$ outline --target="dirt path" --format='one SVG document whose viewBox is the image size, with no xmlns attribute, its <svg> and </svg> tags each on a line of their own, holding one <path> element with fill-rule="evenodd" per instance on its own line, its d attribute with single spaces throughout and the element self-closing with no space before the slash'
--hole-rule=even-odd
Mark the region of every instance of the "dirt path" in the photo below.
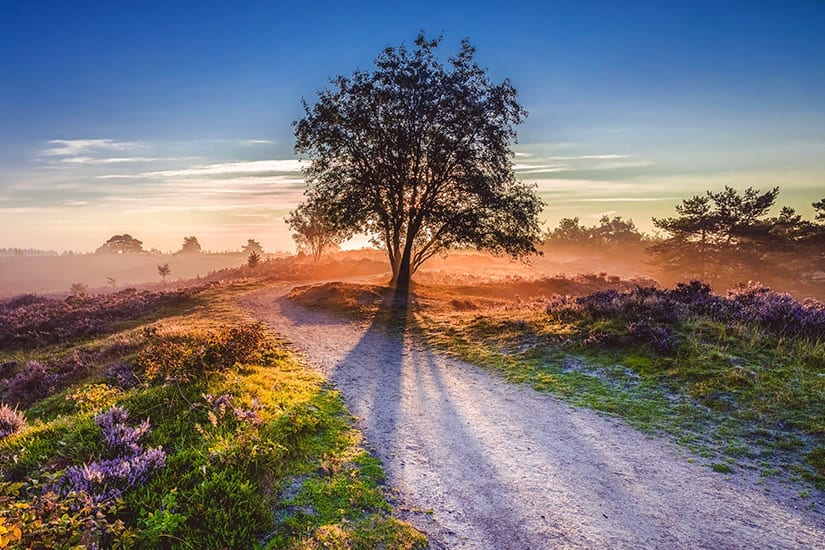
<svg viewBox="0 0 825 550">
<path fill-rule="evenodd" d="M 284 299 L 285 288 L 262 291 L 245 298 L 241 304 L 288 339 L 339 388 L 369 443 L 384 464 L 390 487 L 398 488 L 401 516 L 429 534 L 434 548 L 473 548 L 496 549 L 577 547 L 598 548 L 825 548 L 825 515 L 807 510 L 813 498 L 801 499 L 787 488 L 770 483 L 759 485 L 755 476 L 724 476 L 701 464 L 688 462 L 683 450 L 660 438 L 650 438 L 615 420 L 569 406 L 552 397 L 506 383 L 476 367 L 444 357 L 400 336 L 389 336 L 378 327 L 356 324 L 302 308 Z"/>
</svg>

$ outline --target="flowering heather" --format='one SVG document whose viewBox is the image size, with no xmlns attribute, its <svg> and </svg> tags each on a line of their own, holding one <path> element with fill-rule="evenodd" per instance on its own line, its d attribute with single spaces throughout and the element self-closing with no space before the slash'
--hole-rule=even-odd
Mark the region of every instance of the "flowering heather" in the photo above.
<svg viewBox="0 0 825 550">
<path fill-rule="evenodd" d="M 65 300 L 61 300 L 31 295 L 25 295 L 0 303 L 0 347 L 13 348 L 41 346 L 111 332 L 117 323 L 142 317 L 152 313 L 161 307 L 182 302 L 202 291 L 204 286 L 166 292 L 153 292 L 128 289 L 115 293 L 80 299 L 71 297 Z"/>
<path fill-rule="evenodd" d="M 134 364 L 118 361 L 107 367 L 105 372 L 106 378 L 117 386 L 123 389 L 130 389 L 139 384 L 140 382 L 136 374 Z"/>
<path fill-rule="evenodd" d="M 92 357 L 90 353 L 84 350 L 75 350 L 65 358 L 47 363 L 32 360 L 27 362 L 15 375 L 0 384 L 0 393 L 6 401 L 26 406 L 53 393 L 68 384 L 79 376 L 88 372 L 91 367 L 89 362 Z"/>
<path fill-rule="evenodd" d="M 6 404 L 0 404 L 0 438 L 4 438 L 17 432 L 25 425 L 25 420 L 22 414 L 15 408 L 10 407 Z"/>
<path fill-rule="evenodd" d="M 150 429 L 148 419 L 144 421 L 136 427 L 132 427 L 126 424 L 129 415 L 127 411 L 121 407 L 113 407 L 107 411 L 99 414 L 95 416 L 95 422 L 100 428 L 103 434 L 104 440 L 109 447 L 114 450 L 124 454 L 136 453 L 140 451 L 139 441 Z"/>
<path fill-rule="evenodd" d="M 110 459 L 103 459 L 81 466 L 70 466 L 49 490 L 65 497 L 71 493 L 83 496 L 84 504 L 95 505 L 109 501 L 118 497 L 127 489 L 148 479 L 153 472 L 165 466 L 166 453 L 160 448 L 143 449 L 140 444 L 140 439 L 150 431 L 148 419 L 135 427 L 128 426 L 129 413 L 121 407 L 113 407 L 107 411 L 95 416 L 95 422 L 101 429 L 105 442 L 116 456 Z"/>
<path fill-rule="evenodd" d="M 800 304 L 789 294 L 776 292 L 759 285 L 749 285 L 731 291 L 725 296 L 713 294 L 709 286 L 697 281 L 678 284 L 674 290 L 664 290 L 651 287 L 640 287 L 627 291 L 608 290 L 600 291 L 576 299 L 574 303 L 569 300 L 554 299 L 547 307 L 548 314 L 558 316 L 565 311 L 568 315 L 572 312 L 584 313 L 595 319 L 608 318 L 628 321 L 637 333 L 645 326 L 632 324 L 640 322 L 669 325 L 691 316 L 701 316 L 730 325 L 743 324 L 757 327 L 768 333 L 780 336 L 820 339 L 825 335 L 825 304 L 809 299 Z"/>
</svg>

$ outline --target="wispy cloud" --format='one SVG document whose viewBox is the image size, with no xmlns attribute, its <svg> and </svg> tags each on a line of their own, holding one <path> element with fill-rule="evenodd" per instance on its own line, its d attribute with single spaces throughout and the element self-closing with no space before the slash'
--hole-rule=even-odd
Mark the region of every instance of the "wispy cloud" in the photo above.
<svg viewBox="0 0 825 550">
<path fill-rule="evenodd" d="M 250 139 L 246 141 L 246 144 L 253 145 L 270 145 L 275 144 L 275 142 L 271 140 L 263 139 Z"/>
<path fill-rule="evenodd" d="M 96 176 L 98 179 L 141 178 L 203 177 L 233 174 L 256 174 L 279 173 L 299 173 L 306 163 L 296 159 L 287 159 L 285 160 L 266 160 L 224 163 L 220 163 L 189 167 L 181 169 L 155 171 L 132 174 L 112 174 Z"/>
<path fill-rule="evenodd" d="M 630 155 L 613 154 L 598 154 L 594 155 L 565 156 L 553 156 L 543 157 L 547 160 L 574 161 L 572 160 L 602 160 L 625 159 L 630 158 Z"/>
<path fill-rule="evenodd" d="M 49 147 L 41 151 L 41 154 L 45 156 L 77 156 L 92 152 L 98 152 L 127 151 L 142 148 L 144 144 L 137 142 L 127 142 L 108 139 L 79 139 L 67 140 L 57 139 L 48 141 Z"/>
<path fill-rule="evenodd" d="M 97 165 L 116 164 L 153 162 L 179 160 L 175 157 L 124 157 L 98 158 L 86 156 L 75 157 L 68 157 L 62 158 L 58 161 L 63 164 L 84 165 Z"/>
</svg>

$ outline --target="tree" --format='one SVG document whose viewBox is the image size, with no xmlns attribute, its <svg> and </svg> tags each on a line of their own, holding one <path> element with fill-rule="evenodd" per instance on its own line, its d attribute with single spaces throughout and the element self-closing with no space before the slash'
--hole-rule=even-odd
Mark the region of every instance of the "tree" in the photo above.
<svg viewBox="0 0 825 550">
<path fill-rule="evenodd" d="M 260 243 L 253 239 L 248 239 L 247 244 L 242 246 L 242 252 L 247 255 L 252 252 L 255 252 L 259 254 L 263 254 L 263 249 Z"/>
<path fill-rule="evenodd" d="M 317 200 L 309 200 L 292 211 L 285 221 L 294 232 L 292 236 L 296 243 L 299 250 L 310 254 L 317 264 L 324 251 L 329 248 L 335 248 L 352 236 L 352 231 L 336 227 L 322 204 Z"/>
<path fill-rule="evenodd" d="M 577 216 L 572 218 L 564 218 L 560 219 L 559 224 L 555 229 L 548 230 L 545 235 L 545 240 L 558 243 L 571 244 L 583 244 L 589 241 L 592 235 L 590 229 L 580 224 L 580 220 Z"/>
<path fill-rule="evenodd" d="M 100 247 L 96 251 L 96 253 L 115 253 L 119 254 L 134 253 L 143 253 L 142 242 L 128 234 L 124 234 L 122 235 L 114 235 L 109 239 Z"/>
<path fill-rule="evenodd" d="M 651 247 L 666 267 L 696 273 L 692 266 L 698 264 L 699 277 L 706 278 L 712 273 L 716 275 L 725 272 L 736 274 L 746 268 L 753 268 L 762 258 L 771 239 L 772 220 L 766 218 L 779 193 L 778 186 L 763 193 L 750 187 L 740 194 L 736 189 L 727 186 L 720 192 L 707 191 L 705 195 L 684 200 L 676 208 L 679 217 L 663 218 L 653 218 L 653 225 L 671 235 L 666 240 Z M 793 214 L 786 211 L 785 216 Z"/>
<path fill-rule="evenodd" d="M 534 243 L 541 237 L 538 217 L 543 205 L 532 187 L 514 180 L 510 142 L 516 138 L 515 128 L 526 115 L 509 80 L 496 84 L 474 60 L 475 50 L 465 38 L 458 53 L 448 58 L 446 66 L 435 55 L 442 38 L 430 40 L 420 33 L 413 49 L 403 46 L 385 49 L 376 59 L 374 71 L 355 71 L 351 77 L 339 76 L 331 80 L 331 88 L 319 92 L 317 102 L 311 107 L 304 101 L 305 117 L 295 123 L 296 151 L 312 160 L 305 172 L 309 199 L 323 205 L 334 228 L 368 233 L 376 244 L 385 247 L 393 271 L 392 285 L 406 291 L 413 273 L 430 257 L 450 247 L 474 247 L 517 257 L 536 252 Z"/>
<path fill-rule="evenodd" d="M 158 273 L 161 277 L 164 284 L 165 284 L 167 276 L 171 274 L 171 269 L 168 263 L 163 263 L 165 264 L 158 265 L 157 268 Z"/>
<path fill-rule="evenodd" d="M 200 253 L 202 250 L 200 243 L 198 241 L 197 237 L 193 236 L 184 237 L 184 239 L 181 250 L 179 251 L 181 254 L 194 253 Z"/>
<path fill-rule="evenodd" d="M 816 212 L 815 219 L 817 221 L 825 223 L 825 198 L 824 198 L 812 204 Z"/>
<path fill-rule="evenodd" d="M 247 266 L 252 269 L 256 268 L 259 264 L 261 260 L 261 256 L 257 252 L 253 250 L 247 258 Z"/>
</svg>

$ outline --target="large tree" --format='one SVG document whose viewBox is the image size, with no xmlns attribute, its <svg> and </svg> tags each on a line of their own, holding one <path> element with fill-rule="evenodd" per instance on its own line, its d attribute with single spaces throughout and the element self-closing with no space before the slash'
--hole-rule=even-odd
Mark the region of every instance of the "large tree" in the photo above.
<svg viewBox="0 0 825 550">
<path fill-rule="evenodd" d="M 110 238 L 96 250 L 96 253 L 115 253 L 119 254 L 134 253 L 138 253 L 143 252 L 142 242 L 128 234 L 121 235 L 115 235 Z"/>
<path fill-rule="evenodd" d="M 424 261 L 447 248 L 471 246 L 517 257 L 535 252 L 534 243 L 541 237 L 538 217 L 543 205 L 532 187 L 514 180 L 510 143 L 516 139 L 515 127 L 526 115 L 509 80 L 495 84 L 474 59 L 475 50 L 465 38 L 459 51 L 444 63 L 435 55 L 441 39 L 429 40 L 421 33 L 413 46 L 388 47 L 375 59 L 375 70 L 354 72 L 350 77 L 339 76 L 331 80 L 331 87 L 320 92 L 314 106 L 304 103 L 305 117 L 295 124 L 296 151 L 312 161 L 306 170 L 309 200 L 323 204 L 336 228 L 365 232 L 386 249 L 393 270 L 392 284 L 400 289 L 407 289 L 412 275 Z"/>
</svg>

